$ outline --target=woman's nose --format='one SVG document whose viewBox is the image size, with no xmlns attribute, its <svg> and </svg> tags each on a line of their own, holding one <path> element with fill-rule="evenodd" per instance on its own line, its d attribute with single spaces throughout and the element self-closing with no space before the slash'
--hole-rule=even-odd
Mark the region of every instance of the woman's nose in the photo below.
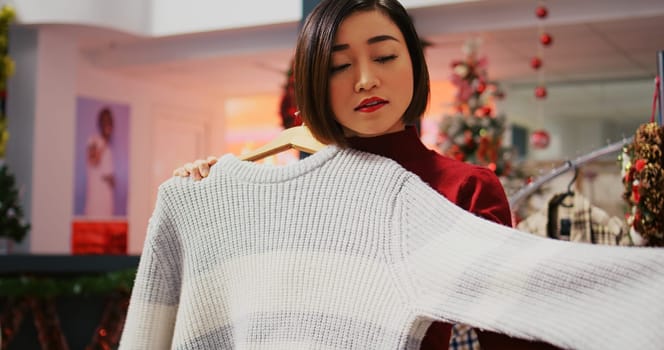
<svg viewBox="0 0 664 350">
<path fill-rule="evenodd" d="M 360 93 L 358 92 L 367 91 L 379 86 L 379 80 L 376 74 L 371 68 L 366 65 L 361 65 L 358 70 L 358 74 L 357 79 L 355 86 L 355 92 Z"/>
</svg>

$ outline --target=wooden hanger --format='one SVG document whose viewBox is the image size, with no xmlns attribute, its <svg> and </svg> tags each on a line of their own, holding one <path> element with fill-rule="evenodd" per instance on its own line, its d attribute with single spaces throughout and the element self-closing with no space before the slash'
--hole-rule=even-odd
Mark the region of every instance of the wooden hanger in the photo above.
<svg viewBox="0 0 664 350">
<path fill-rule="evenodd" d="M 273 140 L 261 147 L 239 157 L 242 160 L 251 161 L 255 161 L 290 149 L 294 149 L 308 153 L 314 153 L 325 147 L 325 145 L 321 143 L 313 136 L 308 128 L 304 125 L 293 127 L 284 130 Z"/>
</svg>

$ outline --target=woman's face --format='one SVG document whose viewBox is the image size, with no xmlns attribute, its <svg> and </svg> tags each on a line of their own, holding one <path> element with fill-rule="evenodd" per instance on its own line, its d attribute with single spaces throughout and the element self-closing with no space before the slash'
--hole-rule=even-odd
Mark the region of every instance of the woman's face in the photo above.
<svg viewBox="0 0 664 350">
<path fill-rule="evenodd" d="M 355 12 L 343 20 L 337 31 L 331 57 L 329 88 L 331 108 L 337 120 L 343 127 L 345 136 L 360 136 L 364 137 L 375 136 L 403 130 L 402 116 L 410 104 L 413 93 L 413 73 L 411 60 L 405 40 L 399 28 L 384 14 L 376 10 Z"/>
<path fill-rule="evenodd" d="M 102 116 L 101 121 L 101 131 L 102 135 L 106 140 L 110 140 L 113 130 L 113 122 L 110 116 Z"/>
</svg>

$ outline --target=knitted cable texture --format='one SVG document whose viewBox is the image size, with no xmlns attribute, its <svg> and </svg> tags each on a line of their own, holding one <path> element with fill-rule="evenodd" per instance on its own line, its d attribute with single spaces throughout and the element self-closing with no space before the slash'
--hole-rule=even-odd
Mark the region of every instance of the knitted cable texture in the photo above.
<svg viewBox="0 0 664 350">
<path fill-rule="evenodd" d="M 330 145 L 314 155 L 285 167 L 242 162 L 232 155 L 223 156 L 207 178 L 196 184 L 191 179 L 173 178 L 162 184 L 149 226 L 119 349 L 417 349 L 430 322 L 437 320 L 463 323 L 528 339 L 543 340 L 567 349 L 660 349 L 664 341 L 659 325 L 664 318 L 664 249 L 613 247 L 549 240 L 501 226 L 461 210 L 390 159 Z"/>
</svg>

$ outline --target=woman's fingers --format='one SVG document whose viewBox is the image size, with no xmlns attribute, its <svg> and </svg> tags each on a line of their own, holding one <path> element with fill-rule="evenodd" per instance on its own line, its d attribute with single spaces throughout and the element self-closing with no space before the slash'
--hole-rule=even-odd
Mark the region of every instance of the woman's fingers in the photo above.
<svg viewBox="0 0 664 350">
<path fill-rule="evenodd" d="M 173 176 L 181 177 L 185 177 L 189 176 L 189 174 L 185 169 L 184 167 L 180 167 L 176 169 L 175 169 L 173 173 Z"/>
<path fill-rule="evenodd" d="M 201 178 L 197 178 L 197 179 L 201 179 L 207 177 L 209 174 L 210 167 L 207 160 L 198 160 L 194 163 L 195 167 L 195 170 Z"/>
<path fill-rule="evenodd" d="M 207 158 L 207 162 L 209 166 L 211 166 L 215 164 L 216 164 L 217 160 L 218 159 L 214 156 L 210 156 Z"/>
<path fill-rule="evenodd" d="M 200 180 L 208 176 L 210 171 L 210 167 L 217 163 L 217 158 L 213 156 L 210 156 L 206 159 L 200 159 L 190 163 L 185 164 L 185 165 L 174 170 L 173 175 L 180 177 L 190 177 L 196 180 Z"/>
<path fill-rule="evenodd" d="M 217 158 L 213 156 L 209 156 L 206 160 L 200 160 L 196 161 L 198 169 L 200 173 L 203 178 L 207 177 L 209 175 L 210 167 L 215 164 L 216 164 L 217 160 Z"/>
<path fill-rule="evenodd" d="M 197 166 L 194 161 L 193 163 L 186 163 L 184 166 L 185 171 L 190 175 L 188 176 L 192 178 L 195 180 L 200 180 L 201 178 L 200 173 L 198 170 Z"/>
</svg>

